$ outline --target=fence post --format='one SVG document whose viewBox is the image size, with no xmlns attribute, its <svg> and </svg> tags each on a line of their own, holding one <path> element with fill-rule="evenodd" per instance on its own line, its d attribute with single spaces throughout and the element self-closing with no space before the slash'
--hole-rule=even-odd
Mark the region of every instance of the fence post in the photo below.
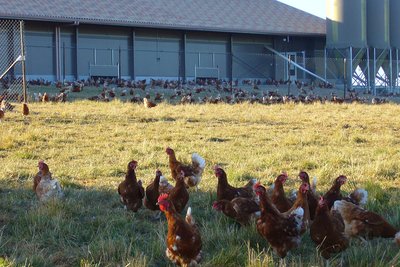
<svg viewBox="0 0 400 267">
<path fill-rule="evenodd" d="M 27 99 L 26 80 L 26 71 L 25 60 L 26 60 L 25 56 L 25 52 L 24 33 L 24 22 L 22 21 L 20 21 L 20 35 L 21 51 L 21 55 L 22 73 L 22 81 L 23 93 L 24 103 L 27 103 Z"/>
<path fill-rule="evenodd" d="M 347 61 L 345 57 L 344 59 L 344 84 L 343 89 L 344 87 L 343 92 L 343 99 L 345 99 L 346 92 L 347 86 L 347 80 L 346 65 L 346 61 Z"/>
<path fill-rule="evenodd" d="M 327 48 L 325 48 L 324 51 L 324 78 L 326 82 L 327 79 Z"/>
</svg>

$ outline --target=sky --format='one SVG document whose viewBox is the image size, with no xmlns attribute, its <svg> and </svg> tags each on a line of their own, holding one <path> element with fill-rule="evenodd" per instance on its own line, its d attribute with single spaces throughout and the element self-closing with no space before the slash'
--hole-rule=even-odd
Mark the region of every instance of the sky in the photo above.
<svg viewBox="0 0 400 267">
<path fill-rule="evenodd" d="M 307 12 L 325 19 L 326 15 L 326 0 L 277 0 L 279 1 L 292 6 L 299 9 L 303 10 Z"/>
</svg>

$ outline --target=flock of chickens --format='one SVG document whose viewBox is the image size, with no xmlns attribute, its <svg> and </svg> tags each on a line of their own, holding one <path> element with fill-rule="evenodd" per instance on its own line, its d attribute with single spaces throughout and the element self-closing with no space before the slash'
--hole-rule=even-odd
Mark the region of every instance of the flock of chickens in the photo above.
<svg viewBox="0 0 400 267">
<path fill-rule="evenodd" d="M 84 87 L 91 86 L 103 89 L 99 94 L 88 97 L 88 100 L 104 102 L 108 102 L 118 97 L 131 96 L 130 101 L 134 103 L 152 102 L 154 104 L 162 102 L 166 100 L 175 103 L 188 104 L 195 103 L 199 104 L 206 103 L 227 103 L 232 104 L 245 102 L 266 104 L 287 103 L 302 103 L 306 104 L 315 103 L 324 103 L 328 102 L 337 103 L 354 103 L 352 102 L 377 104 L 388 103 L 387 99 L 375 97 L 370 100 L 366 97 L 359 96 L 356 91 L 348 91 L 346 98 L 340 98 L 333 93 L 330 97 L 317 95 L 316 88 L 325 89 L 331 89 L 335 88 L 332 84 L 326 83 L 315 84 L 314 82 L 310 83 L 299 81 L 288 81 L 268 79 L 266 81 L 256 80 L 243 80 L 240 86 L 238 79 L 232 82 L 223 80 L 213 79 L 199 79 L 195 81 L 190 80 L 184 83 L 179 80 L 164 80 L 160 79 L 141 80 L 106 79 L 102 78 L 94 79 L 90 79 L 63 83 L 58 81 L 55 85 L 59 92 L 53 95 L 46 93 L 35 93 L 32 100 L 36 102 L 66 102 L 70 93 L 78 93 L 83 91 Z M 47 86 L 52 84 L 44 81 L 30 81 L 29 84 L 34 85 Z M 287 94 L 278 93 L 278 88 L 283 87 L 293 87 L 292 91 L 289 88 Z M 261 90 L 261 85 L 265 85 L 268 91 Z M 150 92 L 154 92 L 154 98 L 150 99 Z M 162 89 L 161 93 L 154 89 Z M 245 86 L 247 89 L 240 87 Z"/>
<path fill-rule="evenodd" d="M 368 193 L 363 189 L 356 189 L 346 197 L 341 194 L 341 186 L 347 182 L 347 176 L 341 175 L 335 179 L 331 188 L 320 197 L 316 191 L 316 181 L 310 182 L 309 175 L 303 171 L 298 174 L 300 185 L 298 191 L 290 197 L 285 196 L 284 185 L 289 176 L 285 173 L 280 174 L 268 189 L 255 179 L 251 179 L 245 186 L 237 188 L 230 185 L 226 173 L 222 167 L 216 165 L 213 169 L 218 182 L 217 187 L 217 198 L 213 204 L 213 208 L 231 218 L 241 225 L 249 225 L 255 222 L 258 233 L 267 240 L 270 245 L 283 262 L 288 252 L 300 244 L 302 235 L 308 232 L 324 258 L 328 260 L 331 256 L 344 250 L 349 246 L 350 237 L 369 238 L 379 237 L 388 238 L 393 238 L 400 247 L 400 232 L 391 225 L 380 215 L 362 208 L 367 203 Z M 154 179 L 145 189 L 140 179 L 136 179 L 136 170 L 138 162 L 134 160 L 128 163 L 125 179 L 117 186 L 121 202 L 127 210 L 137 212 L 143 205 L 155 213 L 155 219 L 159 219 L 162 211 L 165 215 L 168 223 L 168 231 L 166 239 L 166 255 L 171 261 L 180 266 L 198 266 L 202 256 L 202 242 L 200 230 L 192 215 L 192 210 L 189 206 L 185 217 L 181 216 L 189 200 L 189 187 L 198 187 L 206 164 L 205 160 L 196 153 L 192 154 L 192 164 L 184 164 L 177 160 L 174 150 L 168 147 L 165 151 L 169 158 L 169 165 L 172 177 L 175 181 L 175 186 L 171 185 L 158 169 Z M 40 160 L 38 165 L 39 171 L 34 178 L 33 188 L 39 199 L 45 201 L 51 198 L 61 198 L 63 193 L 59 182 L 53 178 L 46 163 Z"/>
</svg>

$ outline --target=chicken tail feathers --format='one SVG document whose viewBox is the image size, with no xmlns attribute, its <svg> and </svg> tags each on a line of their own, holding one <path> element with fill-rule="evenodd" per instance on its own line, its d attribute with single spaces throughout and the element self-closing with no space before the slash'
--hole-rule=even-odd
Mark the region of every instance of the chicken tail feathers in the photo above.
<svg viewBox="0 0 400 267">
<path fill-rule="evenodd" d="M 192 216 L 192 212 L 191 207 L 188 207 L 185 219 L 188 224 L 193 225 L 195 224 L 193 223 L 195 223 L 193 218 Z"/>
<path fill-rule="evenodd" d="M 289 198 L 292 202 L 296 202 L 295 201 L 297 197 L 298 191 L 294 189 L 294 191 L 293 189 L 289 196 Z"/>
<path fill-rule="evenodd" d="M 296 209 L 290 214 L 295 216 L 294 217 L 296 222 L 296 227 L 298 231 L 300 231 L 303 225 L 303 224 L 302 220 L 303 222 L 304 211 L 302 207 L 300 207 Z"/>
<path fill-rule="evenodd" d="M 196 166 L 200 171 L 202 173 L 205 167 L 206 163 L 205 159 L 200 156 L 199 154 L 195 153 L 193 153 L 192 156 L 192 162 L 193 166 Z"/>
<path fill-rule="evenodd" d="M 368 193 L 365 189 L 359 188 L 355 190 L 348 196 L 356 203 L 359 203 L 357 204 L 363 206 L 367 203 L 368 197 Z"/>
<path fill-rule="evenodd" d="M 160 185 L 164 183 L 168 182 L 167 178 L 164 177 L 166 176 L 160 176 L 159 183 Z"/>
<path fill-rule="evenodd" d="M 316 191 L 317 181 L 317 177 L 315 176 L 314 175 L 311 186 L 311 190 L 315 193 Z"/>
<path fill-rule="evenodd" d="M 395 236 L 395 240 L 396 244 L 400 247 L 400 231 L 398 232 L 397 232 Z"/>
</svg>

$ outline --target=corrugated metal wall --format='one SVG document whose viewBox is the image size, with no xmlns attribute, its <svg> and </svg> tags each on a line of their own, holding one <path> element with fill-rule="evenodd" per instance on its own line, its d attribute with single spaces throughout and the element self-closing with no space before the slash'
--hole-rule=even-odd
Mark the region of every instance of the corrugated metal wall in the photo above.
<svg viewBox="0 0 400 267">
<path fill-rule="evenodd" d="M 42 77 L 45 79 L 54 80 L 56 71 L 55 62 L 55 56 L 54 31 L 54 27 L 48 26 L 31 26 L 27 23 L 25 36 L 26 50 L 27 59 L 26 62 L 26 72 L 29 77 Z"/>
<path fill-rule="evenodd" d="M 251 78 L 268 78 L 273 77 L 274 73 L 274 58 L 270 54 L 265 48 L 265 46 L 273 47 L 273 39 L 265 37 L 255 37 L 235 36 L 233 40 L 233 77 L 246 79 Z"/>
<path fill-rule="evenodd" d="M 230 56 L 229 49 L 229 35 L 224 34 L 188 33 L 186 41 L 186 73 L 187 77 L 195 77 L 195 66 L 205 68 L 219 68 L 219 77 L 226 80 L 229 76 L 229 72 L 230 68 L 228 65 L 228 61 Z"/>
<path fill-rule="evenodd" d="M 282 37 L 219 33 L 192 32 L 185 33 L 181 31 L 149 29 L 136 29 L 125 27 L 118 27 L 91 25 L 59 25 L 49 23 L 28 22 L 26 27 L 27 71 L 28 79 L 42 78 L 56 81 L 57 75 L 56 65 L 59 61 L 59 71 L 60 79 L 72 80 L 76 78 L 85 80 L 91 73 L 90 65 L 119 66 L 120 76 L 127 79 L 134 78 L 157 78 L 178 79 L 185 78 L 192 79 L 196 76 L 195 67 L 218 69 L 220 79 L 249 79 L 257 78 L 261 79 L 272 78 L 276 77 L 276 58 L 266 50 L 265 46 L 275 47 L 279 51 L 289 50 L 276 40 Z M 309 50 L 311 42 L 316 43 L 325 38 L 299 38 L 291 44 L 294 51 Z M 60 28 L 59 56 L 57 60 L 56 37 L 56 29 L 58 25 Z"/>
<path fill-rule="evenodd" d="M 76 53 L 75 46 L 76 48 L 75 36 L 75 32 L 73 28 L 62 29 L 64 30 L 61 33 L 61 63 L 62 69 L 61 69 L 63 77 L 65 77 L 65 79 L 70 80 L 74 79 L 76 72 Z"/>
<path fill-rule="evenodd" d="M 137 30 L 135 33 L 135 75 L 139 77 L 165 77 L 177 79 L 180 75 L 180 64 L 182 56 L 181 53 L 181 34 L 172 32 L 160 31 L 156 31 Z"/>
<path fill-rule="evenodd" d="M 115 65 L 120 64 L 121 76 L 131 76 L 133 70 L 132 61 L 132 46 L 131 31 L 128 29 L 113 27 L 100 27 L 83 25 L 79 27 L 78 50 L 78 75 L 85 77 L 89 76 L 89 64 L 102 65 Z"/>
</svg>

